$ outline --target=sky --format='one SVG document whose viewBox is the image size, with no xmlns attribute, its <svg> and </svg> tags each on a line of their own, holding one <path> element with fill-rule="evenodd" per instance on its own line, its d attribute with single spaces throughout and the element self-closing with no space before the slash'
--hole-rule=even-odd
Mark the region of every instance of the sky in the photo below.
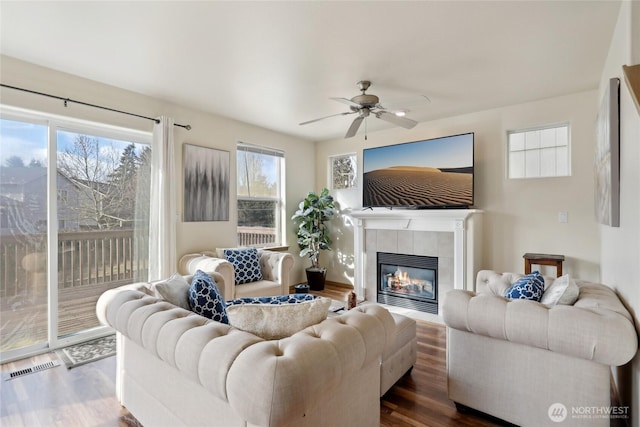
<svg viewBox="0 0 640 427">
<path fill-rule="evenodd" d="M 40 161 L 45 164 L 47 156 L 47 126 L 15 121 L 14 120 L 0 119 L 0 165 L 5 165 L 6 160 L 11 157 L 16 156 L 21 158 L 26 165 L 33 159 Z"/>
<path fill-rule="evenodd" d="M 46 166 L 47 156 L 48 125 L 43 125 L 7 119 L 0 119 L 0 165 L 5 165 L 6 160 L 11 157 L 16 156 L 20 157 L 26 166 L 33 160 L 39 161 Z M 102 154 L 107 155 L 115 153 L 118 157 L 129 143 L 129 142 L 106 138 L 99 138 L 101 147 Z M 58 151 L 63 152 L 73 146 L 73 142 L 77 133 L 59 130 L 57 136 Z"/>
<path fill-rule="evenodd" d="M 473 166 L 473 133 L 413 142 L 373 148 L 364 150 L 363 157 L 364 161 L 363 168 L 364 173 L 393 166 L 412 166 L 442 168 L 450 168 L 469 167 Z"/>
</svg>

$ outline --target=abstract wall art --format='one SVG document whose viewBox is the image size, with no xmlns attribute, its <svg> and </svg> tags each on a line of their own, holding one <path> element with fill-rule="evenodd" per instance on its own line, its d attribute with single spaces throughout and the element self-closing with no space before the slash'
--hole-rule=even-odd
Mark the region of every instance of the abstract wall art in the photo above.
<svg viewBox="0 0 640 427">
<path fill-rule="evenodd" d="M 620 170 L 619 105 L 619 92 L 620 80 L 612 77 L 607 85 L 598 114 L 596 128 L 595 169 L 595 212 L 596 220 L 602 224 L 614 227 L 620 227 Z"/>
<path fill-rule="evenodd" d="M 229 221 L 230 166 L 230 152 L 192 145 L 184 144 L 183 155 L 184 183 L 183 193 L 184 197 L 184 206 L 183 214 L 185 222 L 208 221 Z"/>
</svg>

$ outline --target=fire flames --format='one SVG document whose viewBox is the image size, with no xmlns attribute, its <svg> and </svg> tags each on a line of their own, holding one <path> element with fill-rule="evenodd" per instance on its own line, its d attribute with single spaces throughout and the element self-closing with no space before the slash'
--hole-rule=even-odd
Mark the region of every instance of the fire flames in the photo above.
<svg viewBox="0 0 640 427">
<path fill-rule="evenodd" d="M 433 294 L 433 282 L 429 280 L 425 280 L 411 277 L 407 271 L 402 271 L 399 266 L 394 273 L 385 275 L 386 285 L 387 289 L 398 293 L 413 294 L 421 294 L 426 293 Z"/>
</svg>

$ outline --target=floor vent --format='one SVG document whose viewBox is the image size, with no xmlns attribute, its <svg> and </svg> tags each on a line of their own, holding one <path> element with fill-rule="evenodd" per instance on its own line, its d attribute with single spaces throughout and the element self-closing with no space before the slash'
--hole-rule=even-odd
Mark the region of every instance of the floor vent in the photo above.
<svg viewBox="0 0 640 427">
<path fill-rule="evenodd" d="M 24 376 L 29 374 L 34 373 L 48 369 L 59 366 L 61 362 L 57 361 L 51 361 L 33 366 L 28 368 L 17 370 L 6 374 L 5 381 L 8 380 Z"/>
</svg>

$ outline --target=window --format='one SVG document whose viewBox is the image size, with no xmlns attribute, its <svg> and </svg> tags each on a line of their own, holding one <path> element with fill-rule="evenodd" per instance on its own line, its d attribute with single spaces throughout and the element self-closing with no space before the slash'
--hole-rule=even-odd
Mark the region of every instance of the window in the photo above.
<svg viewBox="0 0 640 427">
<path fill-rule="evenodd" d="M 238 246 L 251 246 L 255 247 L 276 246 L 282 245 L 283 203 L 284 155 L 282 151 L 247 144 L 239 143 L 237 149 L 237 174 Z"/>
<path fill-rule="evenodd" d="M 552 126 L 508 132 L 508 175 L 509 179 L 526 178 L 553 177 L 570 176 L 570 163 L 569 124 L 561 124 Z"/>
<path fill-rule="evenodd" d="M 331 189 L 345 189 L 356 188 L 357 178 L 357 159 L 355 153 L 348 154 L 329 157 L 329 162 L 331 181 Z"/>
<path fill-rule="evenodd" d="M 4 326 L 0 332 L 0 360 L 11 360 L 28 353 L 51 350 L 82 339 L 83 335 L 99 333 L 100 324 L 96 316 L 94 304 L 103 292 L 127 282 L 146 280 L 148 269 L 148 218 L 149 214 L 151 133 L 143 132 L 0 106 L 0 172 L 2 185 L 0 189 L 0 222 L 2 237 L 0 244 L 0 271 L 4 272 L 0 285 L 0 315 Z M 48 259 L 54 267 L 48 268 Z"/>
</svg>

